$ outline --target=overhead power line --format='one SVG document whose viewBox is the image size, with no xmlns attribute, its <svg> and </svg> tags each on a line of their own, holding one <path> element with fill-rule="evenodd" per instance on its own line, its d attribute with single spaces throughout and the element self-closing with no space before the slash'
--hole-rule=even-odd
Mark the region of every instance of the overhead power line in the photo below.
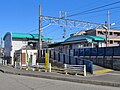
<svg viewBox="0 0 120 90">
<path fill-rule="evenodd" d="M 120 1 L 116 1 L 118 2 L 114 2 L 109 4 L 104 5 L 91 9 L 83 11 L 82 12 L 70 15 L 68 17 L 76 16 L 80 14 L 84 13 L 98 9 L 110 6 L 116 4 L 120 3 Z"/>
<path fill-rule="evenodd" d="M 110 29 L 120 29 L 120 26 L 115 26 L 117 27 L 113 27 Z"/>
<path fill-rule="evenodd" d="M 96 3 L 100 1 L 98 0 L 91 2 L 87 4 L 86 5 L 87 6 L 91 6 L 92 4 L 92 6 Z M 83 7 L 80 7 L 72 10 L 66 11 L 69 12 L 73 12 L 77 11 L 81 8 Z M 84 6 L 85 6 L 85 5 L 84 5 Z"/>
<path fill-rule="evenodd" d="M 31 33 L 37 31 L 39 29 L 35 29 L 30 31 L 27 33 Z"/>
<path fill-rule="evenodd" d="M 120 6 L 116 7 L 115 7 L 104 9 L 93 11 L 80 14 L 83 15 L 93 13 L 104 11 L 111 10 L 118 8 L 120 8 Z"/>
</svg>

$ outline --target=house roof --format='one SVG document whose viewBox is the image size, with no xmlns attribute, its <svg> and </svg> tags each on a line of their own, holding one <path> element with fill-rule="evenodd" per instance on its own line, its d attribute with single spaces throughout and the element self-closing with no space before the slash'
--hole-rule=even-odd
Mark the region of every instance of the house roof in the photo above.
<svg viewBox="0 0 120 90">
<path fill-rule="evenodd" d="M 4 38 L 4 40 L 6 36 L 10 34 L 11 34 L 13 40 L 14 39 L 38 39 L 39 37 L 39 35 L 38 34 L 34 34 L 22 33 L 16 33 L 12 32 L 12 33 L 9 32 L 5 34 Z M 42 40 L 53 40 L 50 38 L 46 38 L 43 36 L 42 35 Z"/>
<path fill-rule="evenodd" d="M 88 36 L 88 38 L 91 38 L 95 41 L 105 41 L 105 38 L 98 36 Z"/>
<path fill-rule="evenodd" d="M 85 40 L 90 42 L 95 41 L 105 41 L 105 38 L 104 38 L 97 36 L 84 35 L 75 35 L 77 36 L 72 36 L 65 40 L 64 42 L 68 42 L 79 41 Z"/>
<path fill-rule="evenodd" d="M 77 36 L 72 36 L 65 40 L 66 41 L 55 43 L 48 46 L 56 46 L 62 44 L 69 44 L 83 42 L 91 42 L 95 41 L 104 42 L 105 40 L 106 39 L 98 36 L 94 36 L 84 35 L 75 35 Z"/>
<path fill-rule="evenodd" d="M 22 39 L 26 38 L 31 39 L 33 38 L 34 39 L 38 39 L 38 34 L 32 34 L 20 33 L 12 33 L 12 38 L 22 38 L 20 39 L 24 38 Z M 43 39 L 43 36 L 42 37 Z"/>
</svg>

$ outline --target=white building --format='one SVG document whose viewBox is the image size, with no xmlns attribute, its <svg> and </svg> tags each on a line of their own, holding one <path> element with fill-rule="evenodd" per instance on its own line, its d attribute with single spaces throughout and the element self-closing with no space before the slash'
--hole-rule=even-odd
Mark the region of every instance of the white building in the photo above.
<svg viewBox="0 0 120 90">
<path fill-rule="evenodd" d="M 17 33 L 13 33 L 9 32 L 7 33 L 6 33 L 3 39 L 4 41 L 4 58 L 8 60 L 8 64 L 10 64 L 14 65 L 14 53 L 16 50 L 20 50 L 23 46 L 24 47 L 28 45 L 30 45 L 34 48 L 31 49 L 36 50 L 37 50 L 38 46 L 38 38 L 39 38 L 38 34 L 31 34 Z M 42 35 L 42 42 L 47 42 L 47 43 L 51 42 L 52 39 L 48 38 L 44 38 Z M 44 44 L 43 48 L 44 46 L 47 47 L 45 45 L 47 44 Z"/>
<path fill-rule="evenodd" d="M 13 58 L 16 58 L 16 63 L 17 61 L 20 65 L 21 66 L 28 66 L 28 62 L 30 66 L 36 65 L 38 58 L 38 50 L 27 50 L 23 49 L 25 50 L 22 49 L 21 50 L 15 51 L 15 57 Z M 27 61 L 28 59 L 29 61 L 30 62 Z"/>
</svg>

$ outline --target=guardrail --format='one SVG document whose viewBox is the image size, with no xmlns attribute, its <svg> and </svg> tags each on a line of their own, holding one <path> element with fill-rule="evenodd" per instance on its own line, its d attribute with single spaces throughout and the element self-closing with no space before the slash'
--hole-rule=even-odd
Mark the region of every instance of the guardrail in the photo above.
<svg viewBox="0 0 120 90">
<path fill-rule="evenodd" d="M 86 76 L 86 65 L 72 65 L 64 64 L 64 69 L 66 74 L 68 74 L 68 70 L 74 70 L 83 71 L 83 75 Z M 77 75 L 77 73 L 74 74 Z"/>
</svg>

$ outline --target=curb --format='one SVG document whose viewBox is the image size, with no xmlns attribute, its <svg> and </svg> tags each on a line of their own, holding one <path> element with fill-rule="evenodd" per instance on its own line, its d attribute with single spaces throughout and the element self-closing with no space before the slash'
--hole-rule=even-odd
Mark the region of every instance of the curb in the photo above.
<svg viewBox="0 0 120 90">
<path fill-rule="evenodd" d="M 34 77 L 43 78 L 57 80 L 66 81 L 78 83 L 90 84 L 97 85 L 107 86 L 116 87 L 120 87 L 120 83 L 114 83 L 99 81 L 95 80 L 91 80 L 79 79 L 79 80 L 75 78 L 59 77 L 57 76 L 48 76 L 46 75 L 47 76 L 43 75 L 38 74 L 40 75 L 30 74 L 20 73 L 12 72 L 1 70 L 0 71 L 4 73 L 18 75 L 27 76 Z"/>
</svg>

